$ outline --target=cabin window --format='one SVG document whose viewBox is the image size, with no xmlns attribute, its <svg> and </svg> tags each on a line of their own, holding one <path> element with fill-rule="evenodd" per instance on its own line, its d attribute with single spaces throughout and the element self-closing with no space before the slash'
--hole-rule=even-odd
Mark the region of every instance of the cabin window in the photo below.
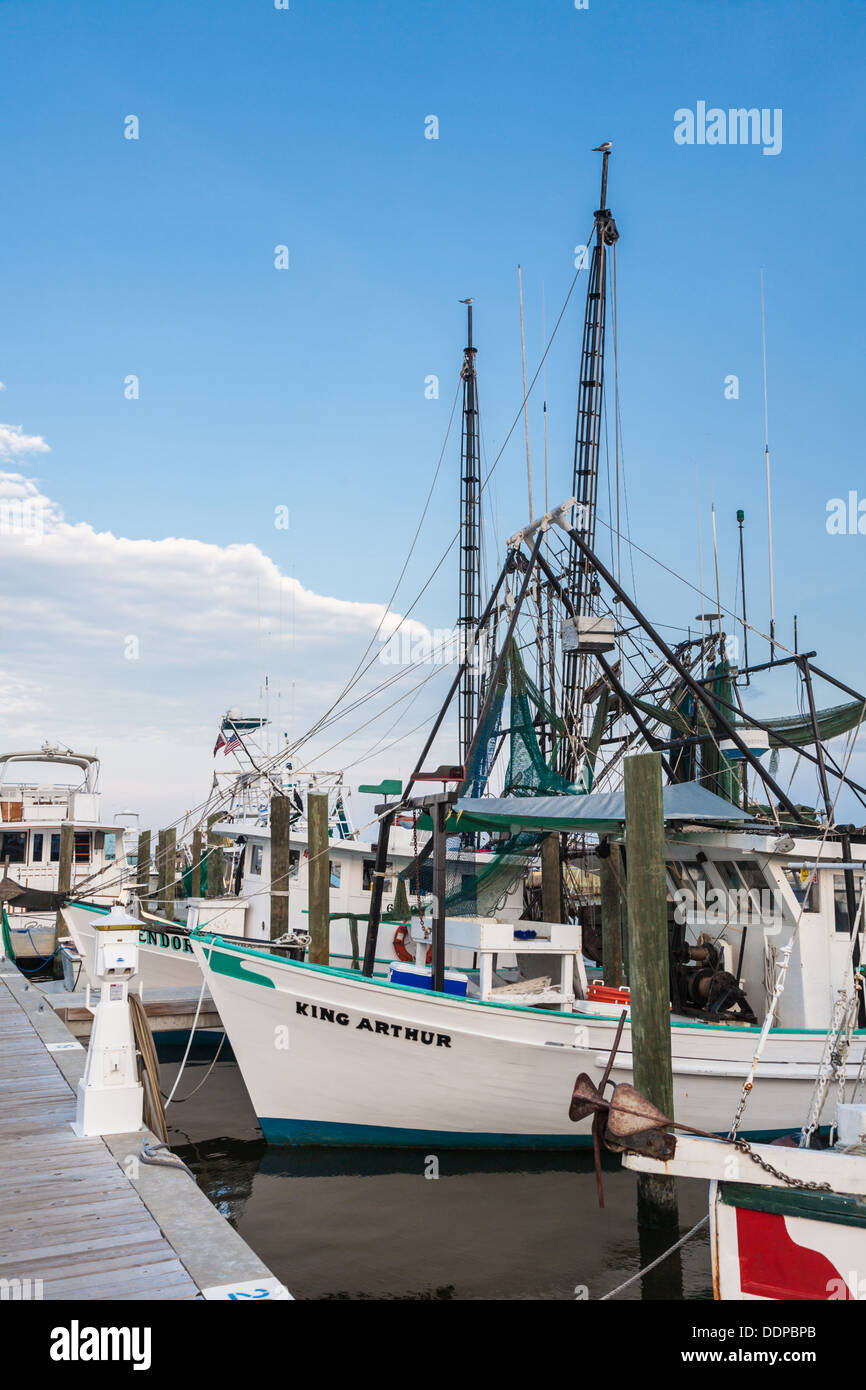
<svg viewBox="0 0 866 1390">
<path fill-rule="evenodd" d="M 55 863 L 59 862 L 60 856 L 60 847 L 61 837 L 59 833 L 52 833 L 50 843 L 50 862 Z"/>
<path fill-rule="evenodd" d="M 363 881 L 362 886 L 365 891 L 371 891 L 375 870 L 375 859 L 365 859 L 363 862 Z M 390 893 L 392 889 L 391 877 L 385 877 L 383 885 L 383 893 Z M 386 866 L 386 874 L 393 874 L 393 864 L 389 863 Z"/>
<path fill-rule="evenodd" d="M 300 850 L 289 850 L 289 879 L 297 879 L 299 873 L 300 859 Z"/>
<path fill-rule="evenodd" d="M 104 836 L 104 856 L 106 861 L 114 861 L 116 858 L 116 834 L 111 832 L 106 832 Z"/>
<path fill-rule="evenodd" d="M 31 856 L 32 863 L 41 863 L 43 858 L 44 846 L 44 834 L 41 832 L 34 832 L 32 839 Z"/>
<path fill-rule="evenodd" d="M 835 931 L 850 934 L 850 926 L 844 873 L 833 873 L 834 897 Z M 863 885 L 861 874 L 854 874 L 855 907 L 855 918 L 859 903 Z M 863 917 L 861 913 L 860 931 L 864 928 Z"/>
<path fill-rule="evenodd" d="M 90 848 L 90 832 L 84 831 L 74 831 L 73 850 L 73 862 L 77 864 L 90 862 L 91 853 Z"/>
<path fill-rule="evenodd" d="M 255 844 L 251 846 L 250 867 L 248 872 L 253 876 L 260 876 L 262 869 L 263 847 L 261 844 Z"/>
<path fill-rule="evenodd" d="M 798 903 L 802 906 L 804 911 L 816 912 L 820 910 L 818 878 L 817 873 L 810 868 L 799 869 L 791 867 L 786 867 L 782 870 L 791 888 Z"/>
<path fill-rule="evenodd" d="M 329 877 L 330 887 L 335 888 L 340 887 L 341 877 L 341 865 L 329 859 Z"/>
<path fill-rule="evenodd" d="M 2 837 L 2 850 L 0 850 L 0 859 L 7 860 L 12 864 L 22 864 L 26 862 L 27 832 L 5 832 Z"/>
</svg>

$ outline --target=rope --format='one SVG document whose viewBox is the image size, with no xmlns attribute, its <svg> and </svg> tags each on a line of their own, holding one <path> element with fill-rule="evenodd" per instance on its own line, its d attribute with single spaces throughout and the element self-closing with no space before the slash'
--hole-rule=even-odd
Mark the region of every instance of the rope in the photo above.
<svg viewBox="0 0 866 1390">
<path fill-rule="evenodd" d="M 140 995 L 129 993 L 128 998 L 136 1043 L 140 1057 L 140 1075 L 144 1093 L 144 1112 L 143 1117 L 145 1125 L 164 1142 L 168 1139 L 164 1110 L 161 1099 L 159 1084 L 160 1067 L 152 1034 Z"/>
<path fill-rule="evenodd" d="M 600 1301 L 606 1301 L 614 1297 L 654 1269 L 680 1248 L 709 1221 L 709 1214 L 707 1214 L 678 1241 L 653 1261 L 628 1279 L 601 1297 Z"/>
<path fill-rule="evenodd" d="M 741 1094 L 729 1134 L 729 1138 L 734 1138 L 753 1087 L 759 1063 L 773 1025 L 779 1001 L 784 991 L 790 959 L 797 938 L 823 849 L 830 832 L 836 805 L 844 780 L 866 709 L 865 702 L 857 726 L 852 730 L 839 784 L 818 849 L 809 886 L 804 894 L 798 915 L 789 939 L 782 953 L 782 961 L 778 967 L 773 994 L 770 999 L 758 1043 Z"/>
</svg>

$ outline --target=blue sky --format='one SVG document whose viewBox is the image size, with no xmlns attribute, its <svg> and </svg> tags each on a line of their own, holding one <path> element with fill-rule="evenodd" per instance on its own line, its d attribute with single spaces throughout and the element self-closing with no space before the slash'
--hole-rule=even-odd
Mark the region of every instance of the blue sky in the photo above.
<svg viewBox="0 0 866 1390">
<path fill-rule="evenodd" d="M 723 602 L 733 603 L 737 506 L 746 508 L 751 615 L 763 625 L 767 612 L 759 271 L 766 275 L 778 629 L 787 640 L 796 610 L 802 640 L 853 685 L 866 685 L 863 645 L 850 639 L 862 604 L 866 536 L 827 536 L 826 501 L 866 487 L 860 416 L 864 321 L 861 227 L 864 221 L 862 69 L 866 12 L 860 3 L 789 0 L 593 0 L 580 12 L 570 0 L 415 0 L 405 3 L 294 0 L 281 12 L 269 0 L 151 3 L 144 7 L 10 0 L 0 5 L 4 163 L 3 282 L 0 292 L 0 418 L 46 440 L 51 452 L 13 462 L 74 522 L 134 540 L 186 537 L 218 547 L 252 545 L 313 593 L 374 604 L 386 602 L 420 512 L 445 433 L 464 336 L 462 297 L 475 296 L 481 409 L 488 462 L 495 456 L 521 400 L 516 264 L 522 263 L 530 373 L 542 350 L 542 287 L 548 332 L 558 314 L 597 201 L 599 140 L 614 141 L 608 200 L 618 221 L 619 358 L 624 451 L 633 539 L 697 580 L 696 475 L 703 508 L 705 581 L 711 495 L 718 513 Z M 569 495 L 582 292 L 580 282 L 547 364 L 552 502 Z M 754 146 L 680 147 L 673 140 L 675 109 L 707 105 L 783 109 L 783 151 L 770 157 Z M 456 435 L 398 609 L 410 600 L 455 530 L 457 516 Z M 522 427 L 497 467 L 495 497 L 500 540 L 526 520 Z M 651 616 L 685 624 L 697 611 L 694 596 L 673 588 L 639 557 L 635 575 Z M 450 625 L 456 614 L 456 568 L 447 564 L 416 612 L 430 627 Z M 249 694 L 237 672 L 212 697 L 214 713 Z M 531 409 L 537 496 L 541 488 L 541 383 Z M 290 507 L 290 530 L 274 530 L 276 506 Z M 290 269 L 274 269 L 275 245 L 289 246 Z M 723 398 L 728 373 L 740 377 L 739 400 Z M 140 399 L 124 399 L 127 375 L 140 377 Z M 440 399 L 424 399 L 427 375 L 440 377 Z M 124 118 L 138 116 L 140 139 L 124 139 Z M 426 116 L 439 117 L 439 140 L 424 139 Z M 344 654 L 351 668 L 366 639 Z"/>
</svg>

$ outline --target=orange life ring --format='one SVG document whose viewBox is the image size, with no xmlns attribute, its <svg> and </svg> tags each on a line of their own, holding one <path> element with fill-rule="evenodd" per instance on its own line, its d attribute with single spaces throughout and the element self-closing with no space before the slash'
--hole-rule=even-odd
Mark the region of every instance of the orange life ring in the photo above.
<svg viewBox="0 0 866 1390">
<path fill-rule="evenodd" d="M 409 935 L 408 924 L 402 923 L 397 926 L 393 940 L 393 949 L 398 960 L 415 963 L 415 954 L 407 948 L 407 940 Z M 426 964 L 432 964 L 432 946 L 427 951 Z"/>
</svg>

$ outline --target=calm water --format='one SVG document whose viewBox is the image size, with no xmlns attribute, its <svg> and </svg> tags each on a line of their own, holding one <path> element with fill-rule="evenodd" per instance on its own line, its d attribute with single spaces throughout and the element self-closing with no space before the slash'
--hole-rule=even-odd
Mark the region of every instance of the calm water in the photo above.
<svg viewBox="0 0 866 1390">
<path fill-rule="evenodd" d="M 611 1158 L 605 1160 L 606 1210 L 598 1209 L 591 1156 L 440 1152 L 438 1178 L 425 1178 L 426 1152 L 279 1148 L 265 1145 L 235 1062 L 220 1059 L 202 1090 L 187 1103 L 173 1104 L 168 1113 L 170 1144 L 192 1168 L 204 1190 L 259 1256 L 299 1299 L 596 1299 L 625 1279 L 671 1242 L 641 1251 L 635 1221 L 635 1178 Z M 706 1228 L 653 1276 L 627 1290 L 620 1299 L 712 1298 Z M 680 1181 L 680 1222 L 683 1233 L 707 1211 L 707 1184 Z M 188 1095 L 204 1075 L 210 1059 L 194 1054 L 181 1081 L 180 1096 Z M 164 1090 L 174 1082 L 178 1054 L 161 1048 Z"/>
</svg>

